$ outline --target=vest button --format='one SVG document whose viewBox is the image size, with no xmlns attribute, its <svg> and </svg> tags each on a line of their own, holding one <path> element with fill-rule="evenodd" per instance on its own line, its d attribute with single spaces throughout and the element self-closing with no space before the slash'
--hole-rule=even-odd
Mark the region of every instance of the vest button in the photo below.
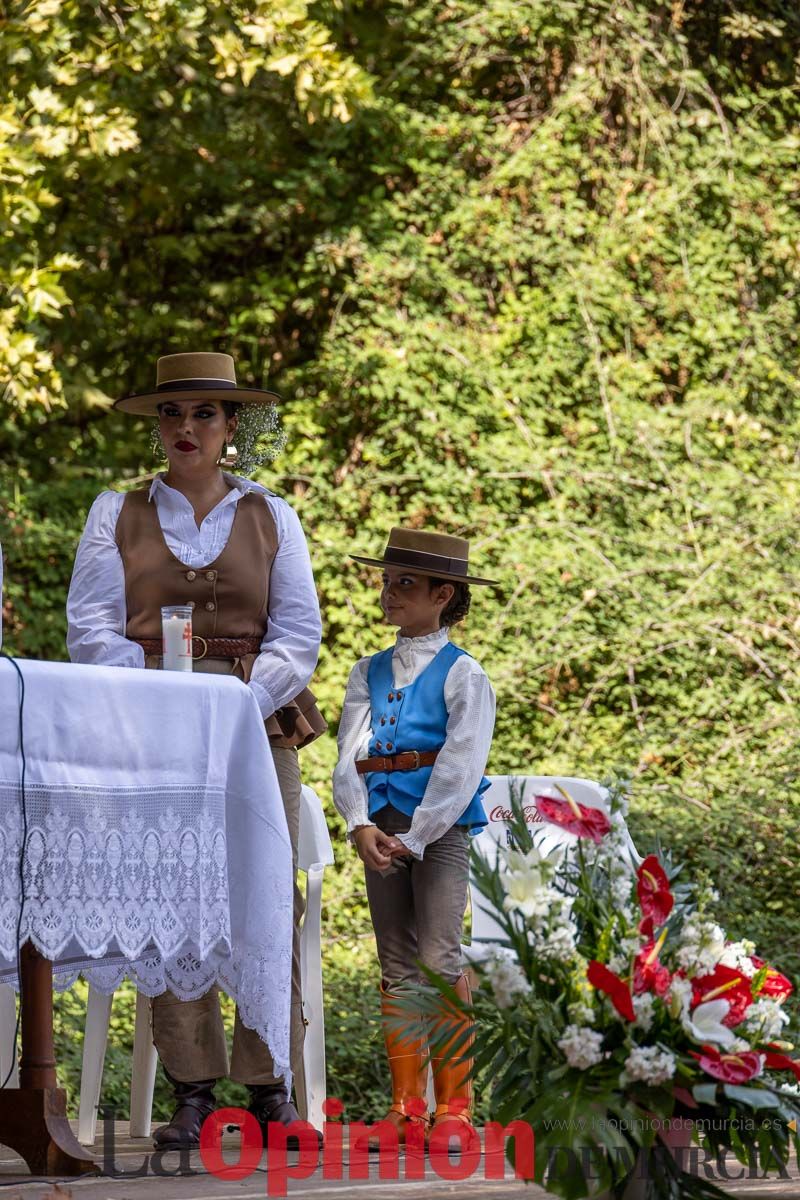
<svg viewBox="0 0 800 1200">
<path fill-rule="evenodd" d="M 391 742 L 386 742 L 386 748 L 390 751 L 393 747 L 393 743 Z"/>
<path fill-rule="evenodd" d="M 382 744 L 381 741 L 377 741 L 376 743 L 376 747 L 377 749 L 381 749 L 382 748 Z"/>
<path fill-rule="evenodd" d="M 402 696 L 402 694 L 401 692 L 397 692 L 396 694 L 396 698 L 398 701 L 401 700 Z"/>
<path fill-rule="evenodd" d="M 393 725 L 395 724 L 396 720 L 397 719 L 393 716 L 391 717 L 390 718 L 390 724 Z"/>
<path fill-rule="evenodd" d="M 207 611 L 211 612 L 215 610 L 216 606 L 213 602 L 209 601 L 204 606 Z"/>
<path fill-rule="evenodd" d="M 385 717 L 381 717 L 380 722 L 381 725 L 385 725 L 386 721 Z"/>
<path fill-rule="evenodd" d="M 388 695 L 388 699 L 391 703 L 394 699 L 394 695 L 391 691 Z"/>
<path fill-rule="evenodd" d="M 214 581 L 217 575 L 216 571 L 206 571 L 205 576 L 206 580 L 210 581 Z"/>
<path fill-rule="evenodd" d="M 197 575 L 196 571 L 190 569 L 186 574 L 186 579 L 189 581 L 193 581 L 196 579 Z"/>
</svg>

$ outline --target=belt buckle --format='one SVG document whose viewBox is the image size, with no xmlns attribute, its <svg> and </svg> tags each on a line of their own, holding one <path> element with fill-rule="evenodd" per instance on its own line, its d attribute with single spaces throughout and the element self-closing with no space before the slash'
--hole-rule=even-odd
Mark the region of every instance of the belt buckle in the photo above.
<svg viewBox="0 0 800 1200">
<path fill-rule="evenodd" d="M 201 635 L 192 635 L 192 660 L 200 660 L 205 658 L 208 652 L 208 643 Z M 202 642 L 202 650 L 200 654 L 195 654 L 193 645 L 194 641 Z"/>
<path fill-rule="evenodd" d="M 415 761 L 414 767 L 411 769 L 419 769 L 421 765 L 420 757 L 420 753 L 415 750 L 410 752 L 414 755 Z"/>
</svg>

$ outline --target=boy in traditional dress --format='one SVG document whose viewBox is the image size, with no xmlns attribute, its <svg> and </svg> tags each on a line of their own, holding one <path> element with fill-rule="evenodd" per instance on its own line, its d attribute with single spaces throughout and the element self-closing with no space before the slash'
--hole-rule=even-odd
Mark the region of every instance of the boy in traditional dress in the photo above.
<svg viewBox="0 0 800 1200">
<path fill-rule="evenodd" d="M 449 641 L 449 628 L 468 614 L 471 585 L 493 582 L 468 575 L 468 541 L 450 535 L 394 528 L 382 560 L 353 556 L 355 560 L 384 569 L 380 603 L 388 623 L 399 627 L 395 646 L 357 662 L 349 678 L 338 736 L 339 758 L 333 781 L 334 800 L 365 867 L 366 888 L 382 973 L 381 994 L 384 1036 L 392 1081 L 392 1104 L 387 1117 L 404 1143 L 408 1124 L 420 1120 L 428 1131 L 430 1120 L 424 1113 L 427 1077 L 425 1041 L 398 1028 L 394 996 L 398 988 L 420 980 L 419 962 L 451 984 L 462 1001 L 470 1002 L 469 984 L 461 965 L 462 924 L 467 901 L 469 837 L 487 824 L 481 795 L 489 786 L 484 774 L 494 726 L 495 696 L 486 674 L 472 657 Z M 472 1127 L 471 1063 L 461 1051 L 455 1064 L 432 1058 L 436 1104 L 433 1126 L 455 1118 Z M 443 1005 L 443 1019 L 453 1020 L 453 1009 Z M 460 1014 L 461 1033 L 469 1022 Z"/>
</svg>

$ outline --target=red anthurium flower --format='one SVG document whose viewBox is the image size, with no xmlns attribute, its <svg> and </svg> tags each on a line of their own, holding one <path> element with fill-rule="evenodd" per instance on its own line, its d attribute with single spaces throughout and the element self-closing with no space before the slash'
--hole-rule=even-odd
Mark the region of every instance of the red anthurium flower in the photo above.
<svg viewBox="0 0 800 1200">
<path fill-rule="evenodd" d="M 656 855 L 649 855 L 640 865 L 637 872 L 637 893 L 645 919 L 651 918 L 655 927 L 662 925 L 667 919 L 674 905 L 674 899 L 669 889 L 669 880 Z M 646 936 L 652 936 L 652 928 L 645 930 L 639 929 Z"/>
<path fill-rule="evenodd" d="M 722 998 L 728 1001 L 730 1007 L 727 1015 L 722 1023 L 728 1027 L 734 1027 L 742 1021 L 747 1010 L 753 1002 L 751 983 L 749 979 L 736 969 L 720 964 L 710 974 L 694 978 L 692 982 L 692 1006 Z"/>
<path fill-rule="evenodd" d="M 768 967 L 766 977 L 758 993 L 759 997 L 768 997 L 781 1002 L 788 998 L 794 989 L 792 983 L 783 975 L 772 967 Z M 760 971 L 766 964 L 759 957 L 751 956 L 751 961 L 756 970 Z"/>
<path fill-rule="evenodd" d="M 638 930 L 641 935 L 649 940 L 653 940 L 655 929 L 654 921 L 652 916 L 644 916 L 638 925 Z"/>
<path fill-rule="evenodd" d="M 590 984 L 598 990 L 609 996 L 617 1012 L 629 1022 L 635 1021 L 635 1013 L 630 989 L 627 983 L 615 974 L 607 966 L 593 959 L 587 968 L 587 978 Z"/>
<path fill-rule="evenodd" d="M 654 992 L 659 996 L 664 996 L 669 989 L 672 979 L 671 973 L 666 967 L 659 963 L 658 955 L 663 944 L 666 932 L 665 930 L 657 942 L 651 941 L 639 951 L 634 962 L 633 990 L 636 995 L 646 992 Z"/>
<path fill-rule="evenodd" d="M 800 1060 L 792 1059 L 783 1054 L 772 1051 L 767 1051 L 764 1056 L 766 1067 L 778 1070 L 787 1070 L 792 1071 L 800 1083 Z"/>
<path fill-rule="evenodd" d="M 691 1056 L 696 1058 L 704 1071 L 711 1076 L 724 1082 L 736 1084 L 747 1082 L 760 1074 L 763 1068 L 763 1058 L 761 1054 L 751 1051 L 738 1054 L 723 1054 L 714 1046 L 704 1046 L 702 1054 L 690 1051 Z"/>
<path fill-rule="evenodd" d="M 544 819 L 553 823 L 580 837 L 590 838 L 598 844 L 610 829 L 610 821 L 603 810 L 580 804 L 571 797 L 566 790 L 556 785 L 566 799 L 560 800 L 544 796 L 535 796 L 534 799 L 537 810 Z"/>
</svg>

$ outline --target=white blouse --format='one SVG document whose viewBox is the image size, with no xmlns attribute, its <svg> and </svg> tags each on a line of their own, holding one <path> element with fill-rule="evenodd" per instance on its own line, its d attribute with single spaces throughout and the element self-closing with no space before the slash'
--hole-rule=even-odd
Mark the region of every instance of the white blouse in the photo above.
<svg viewBox="0 0 800 1200">
<path fill-rule="evenodd" d="M 275 522 L 279 547 L 270 571 L 268 623 L 249 683 L 265 719 L 307 687 L 316 666 L 321 638 L 321 619 L 308 550 L 300 521 L 289 504 L 252 481 L 224 473 L 231 489 L 197 527 L 192 505 L 182 493 L 168 486 L 159 474 L 154 480 L 148 497 L 155 506 L 168 549 L 188 568 L 203 569 L 220 555 L 229 539 L 238 501 L 250 491 L 261 492 Z M 125 494 L 106 491 L 93 502 L 78 548 L 67 601 L 67 645 L 72 662 L 143 668 L 145 655 L 139 644 L 124 637 L 127 620 L 124 567 L 114 537 Z"/>
<path fill-rule="evenodd" d="M 486 766 L 494 728 L 495 696 L 487 676 L 476 661 L 464 654 L 453 664 L 445 680 L 444 699 L 448 714 L 446 740 L 433 767 L 422 801 L 414 812 L 409 832 L 396 835 L 418 860 L 423 858 L 425 847 L 442 836 L 459 819 L 478 786 Z M 366 782 L 356 771 L 355 761 L 367 756 L 372 733 L 370 700 L 367 679 L 370 656 L 359 659 L 350 674 L 338 733 L 339 760 L 333 774 L 333 796 L 336 807 L 346 821 L 348 834 L 358 826 L 372 824 L 368 816 L 368 792 Z M 417 639 L 398 636 L 392 658 L 394 687 L 409 687 L 450 638 L 446 627 Z"/>
</svg>

